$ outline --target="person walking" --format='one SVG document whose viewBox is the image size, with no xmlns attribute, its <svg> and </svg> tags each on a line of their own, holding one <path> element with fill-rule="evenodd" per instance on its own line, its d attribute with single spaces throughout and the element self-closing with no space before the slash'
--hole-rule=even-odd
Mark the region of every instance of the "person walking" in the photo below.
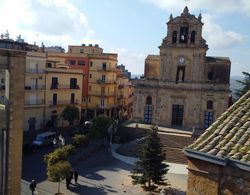
<svg viewBox="0 0 250 195">
<path fill-rule="evenodd" d="M 69 177 L 71 176 L 67 176 L 66 179 L 66 188 L 69 189 L 70 185 L 71 178 Z"/>
<path fill-rule="evenodd" d="M 32 193 L 32 195 L 34 195 L 34 193 L 36 186 L 36 181 L 34 180 L 33 179 L 29 186 L 30 189 Z"/>
<path fill-rule="evenodd" d="M 74 174 L 74 176 L 75 184 L 77 184 L 78 177 L 78 173 L 75 169 Z"/>
</svg>

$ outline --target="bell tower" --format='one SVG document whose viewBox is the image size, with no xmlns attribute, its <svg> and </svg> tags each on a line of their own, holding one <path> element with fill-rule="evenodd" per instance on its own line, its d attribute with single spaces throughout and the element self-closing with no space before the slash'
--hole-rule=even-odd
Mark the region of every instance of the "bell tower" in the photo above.
<svg viewBox="0 0 250 195">
<path fill-rule="evenodd" d="M 180 82 L 201 82 L 203 78 L 202 72 L 205 67 L 205 60 L 206 52 L 208 49 L 206 42 L 202 37 L 202 26 L 203 26 L 201 13 L 198 17 L 189 13 L 188 7 L 186 6 L 180 16 L 173 18 L 172 14 L 171 14 L 167 23 L 167 36 L 163 40 L 161 46 L 159 46 L 161 59 L 161 69 L 160 80 L 161 80 L 179 83 Z"/>
</svg>

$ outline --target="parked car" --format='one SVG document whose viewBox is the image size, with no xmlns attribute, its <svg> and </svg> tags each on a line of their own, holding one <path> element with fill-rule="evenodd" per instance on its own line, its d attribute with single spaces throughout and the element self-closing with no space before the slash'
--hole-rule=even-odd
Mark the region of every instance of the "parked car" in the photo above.
<svg viewBox="0 0 250 195">
<path fill-rule="evenodd" d="M 22 152 L 23 150 L 23 155 L 31 154 L 31 153 L 35 152 L 37 148 L 36 147 L 34 144 L 28 143 L 23 143 Z"/>
<path fill-rule="evenodd" d="M 78 134 L 83 134 L 84 132 L 82 128 L 80 127 L 76 127 L 72 129 L 71 128 L 70 136 L 72 137 Z"/>
<path fill-rule="evenodd" d="M 35 139 L 32 143 L 34 145 L 38 147 L 46 146 L 48 145 L 52 145 L 53 143 L 54 138 L 56 137 L 56 133 L 54 132 L 48 131 L 37 135 Z"/>
</svg>

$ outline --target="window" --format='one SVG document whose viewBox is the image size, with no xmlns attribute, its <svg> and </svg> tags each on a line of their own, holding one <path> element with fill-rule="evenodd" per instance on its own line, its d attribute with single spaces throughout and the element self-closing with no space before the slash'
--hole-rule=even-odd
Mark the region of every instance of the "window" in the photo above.
<svg viewBox="0 0 250 195">
<path fill-rule="evenodd" d="M 188 39 L 188 27 L 184 26 L 185 27 L 181 27 L 180 30 L 180 43 L 187 43 Z"/>
<path fill-rule="evenodd" d="M 78 61 L 78 65 L 83 66 L 85 65 L 85 61 Z"/>
<path fill-rule="evenodd" d="M 68 61 L 70 62 L 70 65 L 75 65 L 77 63 L 75 62 L 77 61 L 73 60 Z"/>
<path fill-rule="evenodd" d="M 53 98 L 52 103 L 53 105 L 57 105 L 57 94 L 53 94 Z"/>
<path fill-rule="evenodd" d="M 183 119 L 184 105 L 180 105 L 174 104 L 172 106 L 172 124 L 173 126 L 177 126 L 181 127 L 183 124 Z"/>
<path fill-rule="evenodd" d="M 84 50 L 82 49 L 80 49 L 80 53 L 84 53 Z"/>
<path fill-rule="evenodd" d="M 206 111 L 204 115 L 204 127 L 207 128 L 213 123 L 213 114 L 214 116 L 213 112 L 209 111 Z"/>
<path fill-rule="evenodd" d="M 89 78 L 92 78 L 92 74 L 89 74 Z"/>
<path fill-rule="evenodd" d="M 102 67 L 103 70 L 106 70 L 106 62 L 103 62 Z"/>
<path fill-rule="evenodd" d="M 58 78 L 56 77 L 52 77 L 51 89 L 57 89 L 58 87 Z"/>
<path fill-rule="evenodd" d="M 89 97 L 88 102 L 91 102 L 91 98 L 90 99 Z"/>
<path fill-rule="evenodd" d="M 101 79 L 104 83 L 106 79 L 106 75 L 102 75 L 102 79 Z"/>
<path fill-rule="evenodd" d="M 195 38 L 196 32 L 194 31 L 192 31 L 191 36 L 191 43 L 195 43 Z"/>
<path fill-rule="evenodd" d="M 208 102 L 207 100 L 207 109 L 208 109 L 212 110 L 213 108 L 213 101 L 209 100 Z"/>
<path fill-rule="evenodd" d="M 93 61 L 90 61 L 90 67 L 94 66 L 93 65 Z"/>
<path fill-rule="evenodd" d="M 172 39 L 172 43 L 176 43 L 177 41 L 177 31 L 174 31 L 173 34 Z"/>
<path fill-rule="evenodd" d="M 151 124 L 152 122 L 152 120 L 153 110 L 151 105 L 147 105 L 146 107 L 145 105 L 144 112 L 144 122 L 148 124 Z"/>
<path fill-rule="evenodd" d="M 152 97 L 151 96 L 147 96 L 146 101 L 147 106 L 148 105 L 152 105 Z"/>
<path fill-rule="evenodd" d="M 75 103 L 75 94 L 73 93 L 71 93 L 71 98 L 70 103 L 73 104 Z"/>
<path fill-rule="evenodd" d="M 208 75 L 208 80 L 212 81 L 213 79 L 213 72 L 209 72 Z"/>
<path fill-rule="evenodd" d="M 72 53 L 72 49 L 69 49 L 69 53 Z"/>
<path fill-rule="evenodd" d="M 1 78 L 1 84 L 4 84 L 4 78 Z"/>
<path fill-rule="evenodd" d="M 101 87 L 101 95 L 104 95 L 105 93 L 105 87 Z"/>
<path fill-rule="evenodd" d="M 47 63 L 47 67 L 50 68 L 52 67 L 52 64 L 51 63 Z"/>
<path fill-rule="evenodd" d="M 89 91 L 93 90 L 92 89 L 92 86 L 89 86 Z"/>
<path fill-rule="evenodd" d="M 70 89 L 78 89 L 77 83 L 77 79 L 75 78 L 70 78 Z"/>
<path fill-rule="evenodd" d="M 176 83 L 180 82 L 184 82 L 185 76 L 185 67 L 183 66 L 178 66 L 177 68 L 176 79 Z"/>
<path fill-rule="evenodd" d="M 104 104 L 104 99 L 101 99 L 101 105 L 103 108 Z"/>
<path fill-rule="evenodd" d="M 28 119 L 29 129 L 30 130 L 35 130 L 36 126 L 36 118 L 35 117 L 31 117 Z"/>
</svg>

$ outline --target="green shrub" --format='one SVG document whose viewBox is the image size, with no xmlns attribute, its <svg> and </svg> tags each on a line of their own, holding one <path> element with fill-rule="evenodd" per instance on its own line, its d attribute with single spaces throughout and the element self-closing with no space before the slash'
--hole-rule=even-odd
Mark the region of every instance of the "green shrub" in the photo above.
<svg viewBox="0 0 250 195">
<path fill-rule="evenodd" d="M 65 160 L 72 154 L 74 153 L 75 149 L 75 147 L 73 145 L 69 144 L 67 145 L 66 145 L 61 148 L 59 148 L 48 154 L 44 156 L 44 158 L 45 162 L 49 165 L 53 165 L 60 161 Z"/>
<path fill-rule="evenodd" d="M 76 134 L 72 139 L 73 145 L 78 147 L 81 146 L 87 146 L 88 144 L 88 137 L 84 135 Z"/>
<path fill-rule="evenodd" d="M 47 170 L 48 180 L 54 182 L 59 182 L 66 178 L 68 176 L 69 176 L 71 168 L 71 164 L 67 161 L 58 161 L 58 162 L 52 165 L 48 166 Z"/>
</svg>

